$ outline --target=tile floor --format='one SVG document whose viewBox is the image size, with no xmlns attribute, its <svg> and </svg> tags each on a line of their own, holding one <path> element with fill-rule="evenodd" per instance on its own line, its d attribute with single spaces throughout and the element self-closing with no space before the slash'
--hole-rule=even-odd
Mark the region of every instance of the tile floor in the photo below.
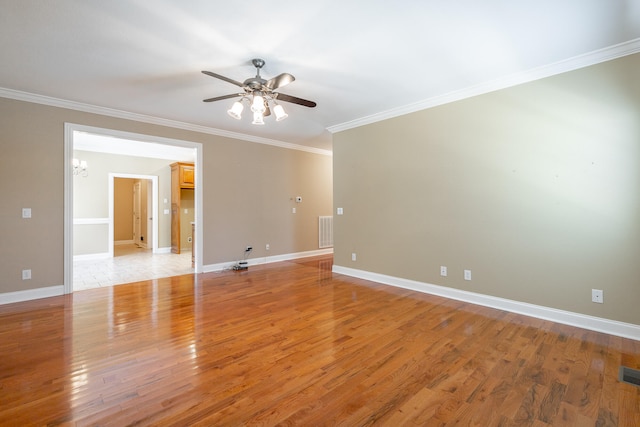
<svg viewBox="0 0 640 427">
<path fill-rule="evenodd" d="M 97 260 L 82 260 L 74 261 L 73 270 L 73 287 L 74 291 L 114 285 L 150 279 L 194 273 L 191 264 L 191 251 L 184 251 L 180 254 L 153 254 L 151 249 L 140 248 L 133 244 L 114 246 L 114 258 Z"/>
</svg>

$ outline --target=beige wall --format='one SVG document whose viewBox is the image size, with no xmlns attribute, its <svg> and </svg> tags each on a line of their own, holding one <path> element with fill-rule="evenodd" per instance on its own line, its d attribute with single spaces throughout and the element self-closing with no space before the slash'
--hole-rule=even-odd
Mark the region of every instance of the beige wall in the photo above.
<svg viewBox="0 0 640 427">
<path fill-rule="evenodd" d="M 73 183 L 74 203 L 73 201 L 74 219 L 93 218 L 109 218 L 109 174 L 131 174 L 157 176 L 159 191 L 159 209 L 158 218 L 159 248 L 170 248 L 170 215 L 164 215 L 163 210 L 169 206 L 163 203 L 164 198 L 170 199 L 170 165 L 174 160 L 157 159 L 132 156 L 74 150 L 73 157 L 79 159 L 86 160 L 88 164 L 88 177 L 74 176 Z M 108 225 L 97 226 L 89 225 L 74 225 L 74 255 L 85 255 L 109 252 L 108 241 Z M 142 218 L 146 218 L 146 195 L 145 188 L 148 180 L 141 180 L 141 187 L 142 197 L 141 208 Z M 150 233 L 146 231 L 146 221 L 141 221 L 141 234 L 147 242 Z M 130 190 L 130 211 L 132 210 L 132 186 Z M 130 227 L 129 234 L 133 227 L 131 218 L 128 223 Z M 119 178 L 114 178 L 114 196 L 116 191 L 115 183 Z M 116 230 L 114 226 L 114 235 Z"/>
<path fill-rule="evenodd" d="M 254 246 L 254 257 L 302 252 L 317 249 L 317 215 L 330 215 L 332 203 L 332 157 L 195 132 L 8 99 L 0 97 L 0 143 L 1 157 L 0 178 L 3 201 L 0 205 L 0 218 L 2 241 L 0 245 L 0 293 L 63 285 L 63 267 L 64 185 L 63 167 L 65 122 L 203 143 L 203 265 L 235 261 L 241 256 L 246 245 Z M 291 214 L 291 198 L 301 194 L 306 199 L 295 215 Z M 105 208 L 98 211 L 73 212 L 79 216 L 102 217 Z M 20 218 L 22 207 L 32 207 L 34 217 L 28 220 Z M 21 281 L 21 269 L 32 268 L 32 280 Z M 272 244 L 268 254 L 263 247 L 266 243 Z M 171 198 L 169 192 L 160 199 L 161 210 L 163 197 Z"/>
<path fill-rule="evenodd" d="M 334 206 L 344 208 L 344 216 L 335 216 L 335 261 L 337 265 L 636 324 L 640 322 L 640 143 L 640 55 L 635 55 L 530 83 L 334 134 Z M 604 304 L 591 303 L 591 288 L 604 290 Z M 472 281 L 463 281 L 463 269 L 472 269 Z M 448 266 L 449 276 L 440 277 L 440 265 Z M 357 261 L 351 261 L 351 252 L 357 252 Z"/>
</svg>

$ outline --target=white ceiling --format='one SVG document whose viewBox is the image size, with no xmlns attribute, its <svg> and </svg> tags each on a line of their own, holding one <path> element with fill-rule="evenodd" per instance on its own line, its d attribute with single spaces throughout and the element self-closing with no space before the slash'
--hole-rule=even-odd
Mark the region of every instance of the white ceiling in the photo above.
<svg viewBox="0 0 640 427">
<path fill-rule="evenodd" d="M 139 119 L 233 136 L 240 133 L 258 139 L 331 150 L 331 131 L 518 83 L 640 50 L 640 0 L 449 0 L 321 0 L 310 2 L 282 0 L 276 2 L 191 0 L 121 0 L 99 1 L 59 0 L 0 0 L 0 95 L 15 98 L 34 93 L 41 102 L 71 101 L 73 107 L 117 115 L 134 113 Z M 225 114 L 233 100 L 203 104 L 202 99 L 236 92 L 238 87 L 202 74 L 200 70 L 208 70 L 241 81 L 256 74 L 250 60 L 256 56 L 267 60 L 261 75 L 267 79 L 286 71 L 297 78 L 281 92 L 318 102 L 315 109 L 284 103 L 290 118 L 280 122 L 268 117 L 264 126 L 251 125 L 248 113 L 238 122 Z"/>
</svg>

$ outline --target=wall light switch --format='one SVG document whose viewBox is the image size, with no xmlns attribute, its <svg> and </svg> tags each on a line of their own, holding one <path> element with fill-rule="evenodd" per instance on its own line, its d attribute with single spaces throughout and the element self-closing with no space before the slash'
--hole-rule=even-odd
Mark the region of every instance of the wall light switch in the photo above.
<svg viewBox="0 0 640 427">
<path fill-rule="evenodd" d="M 22 280 L 30 280 L 31 278 L 31 269 L 24 269 L 26 270 L 22 270 Z"/>
<path fill-rule="evenodd" d="M 471 270 L 464 270 L 464 280 L 469 281 L 471 281 Z"/>
<path fill-rule="evenodd" d="M 187 214 L 188 214 L 188 209 L 184 209 L 184 213 Z"/>
<path fill-rule="evenodd" d="M 357 256 L 356 253 L 352 253 L 352 261 L 356 261 L 357 260 Z"/>
<path fill-rule="evenodd" d="M 339 207 L 337 209 L 337 215 L 343 215 L 343 208 Z"/>
<path fill-rule="evenodd" d="M 22 218 L 30 218 L 32 217 L 32 213 L 31 208 L 22 208 Z"/>
<path fill-rule="evenodd" d="M 295 214 L 296 212 L 296 208 L 294 208 L 296 207 L 292 208 L 292 213 Z"/>
<path fill-rule="evenodd" d="M 164 211 L 163 211 L 165 215 L 169 215 L 170 214 L 170 210 L 168 209 L 164 209 Z"/>
</svg>

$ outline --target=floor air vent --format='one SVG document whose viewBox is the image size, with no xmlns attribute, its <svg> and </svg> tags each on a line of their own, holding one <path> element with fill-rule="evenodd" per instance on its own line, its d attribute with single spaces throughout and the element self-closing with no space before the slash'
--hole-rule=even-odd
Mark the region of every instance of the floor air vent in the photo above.
<svg viewBox="0 0 640 427">
<path fill-rule="evenodd" d="M 621 365 L 619 373 L 619 380 L 626 383 L 638 386 L 640 387 L 640 371 L 626 367 L 622 366 Z"/>
</svg>

